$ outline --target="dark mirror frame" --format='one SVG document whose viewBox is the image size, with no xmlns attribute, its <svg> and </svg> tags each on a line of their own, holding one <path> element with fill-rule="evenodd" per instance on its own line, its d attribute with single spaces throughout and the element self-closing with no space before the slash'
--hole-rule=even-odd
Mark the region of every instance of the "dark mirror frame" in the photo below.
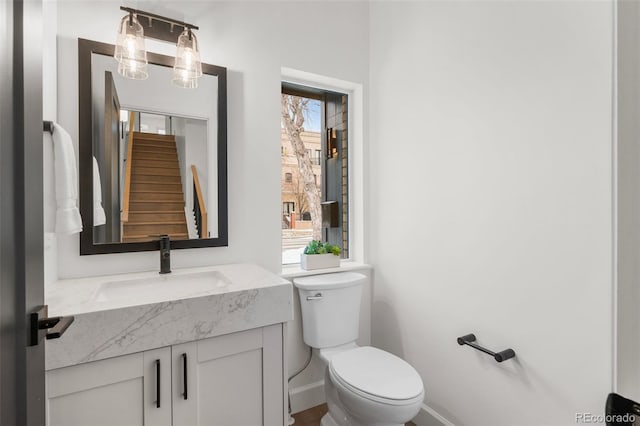
<svg viewBox="0 0 640 426">
<path fill-rule="evenodd" d="M 159 242 L 139 242 L 94 244 L 93 227 L 93 165 L 92 161 L 93 151 L 92 90 L 92 53 L 113 57 L 115 45 L 78 38 L 79 115 L 79 181 L 80 209 L 83 225 L 83 230 L 80 236 L 80 255 L 149 251 L 159 250 Z M 228 246 L 228 210 L 227 175 L 227 70 L 223 67 L 202 63 L 203 74 L 217 76 L 218 86 L 217 160 L 218 196 L 218 238 L 182 240 L 171 241 L 171 248 L 176 249 Z M 173 68 L 174 57 L 147 52 L 148 63 Z"/>
</svg>

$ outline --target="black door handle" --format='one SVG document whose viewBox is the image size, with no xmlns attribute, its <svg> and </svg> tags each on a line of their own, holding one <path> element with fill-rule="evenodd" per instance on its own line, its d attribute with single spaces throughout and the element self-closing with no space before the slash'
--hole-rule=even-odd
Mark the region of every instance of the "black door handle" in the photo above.
<svg viewBox="0 0 640 426">
<path fill-rule="evenodd" d="M 160 392 L 161 392 L 160 388 L 161 384 L 160 373 L 160 359 L 155 360 L 156 368 L 156 408 L 160 408 L 160 396 L 161 396 Z"/>
<path fill-rule="evenodd" d="M 49 329 L 46 335 L 46 340 L 52 339 L 56 339 L 61 337 L 74 320 L 74 316 L 68 316 L 64 317 L 57 317 L 51 318 L 43 321 L 49 321 L 53 320 L 53 327 L 44 327 Z"/>
<path fill-rule="evenodd" d="M 73 322 L 75 317 L 71 316 L 59 317 L 48 317 L 48 305 L 43 305 L 38 308 L 37 311 L 30 314 L 30 335 L 29 346 L 33 346 L 38 345 L 41 339 L 41 330 L 49 330 L 46 334 L 46 339 L 55 339 L 60 338 Z"/>
<path fill-rule="evenodd" d="M 183 396 L 184 400 L 188 400 L 188 396 L 187 367 L 187 354 L 183 352 L 182 356 L 183 364 Z"/>
</svg>

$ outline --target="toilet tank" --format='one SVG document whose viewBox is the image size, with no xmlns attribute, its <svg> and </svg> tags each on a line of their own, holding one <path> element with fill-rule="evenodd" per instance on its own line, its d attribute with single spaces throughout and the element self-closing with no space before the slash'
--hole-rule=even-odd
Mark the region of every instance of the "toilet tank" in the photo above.
<svg viewBox="0 0 640 426">
<path fill-rule="evenodd" d="M 363 284 L 367 281 L 367 276 L 357 272 L 344 272 L 296 278 L 292 281 L 299 291 L 302 316 L 303 334 L 304 343 L 315 348 L 327 348 L 353 342 L 358 338 L 359 330 L 360 304 Z"/>
</svg>

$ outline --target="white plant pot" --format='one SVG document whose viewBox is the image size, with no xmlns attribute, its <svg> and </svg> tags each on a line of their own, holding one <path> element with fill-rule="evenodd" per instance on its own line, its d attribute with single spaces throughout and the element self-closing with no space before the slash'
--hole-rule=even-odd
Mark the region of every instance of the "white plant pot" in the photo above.
<svg viewBox="0 0 640 426">
<path fill-rule="evenodd" d="M 328 254 L 316 254 L 312 255 L 302 254 L 301 257 L 301 265 L 302 269 L 306 270 L 310 270 L 330 268 L 340 267 L 340 257 L 330 253 Z"/>
</svg>

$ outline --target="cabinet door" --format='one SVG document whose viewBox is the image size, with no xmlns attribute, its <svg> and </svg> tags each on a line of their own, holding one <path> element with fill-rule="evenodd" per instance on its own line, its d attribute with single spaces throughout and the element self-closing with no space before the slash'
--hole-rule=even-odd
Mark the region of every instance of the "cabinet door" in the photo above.
<svg viewBox="0 0 640 426">
<path fill-rule="evenodd" d="M 173 369 L 173 413 L 174 425 L 185 426 L 257 426 L 261 425 L 274 426 L 283 424 L 283 390 L 282 325 L 278 325 L 211 338 L 172 347 Z"/>
<path fill-rule="evenodd" d="M 170 347 L 157 350 L 118 357 L 47 371 L 48 426 L 171 426 L 170 363 Z M 155 401 L 157 377 L 160 378 L 160 409 Z M 157 376 L 156 359 L 160 362 L 160 375 Z"/>
</svg>

